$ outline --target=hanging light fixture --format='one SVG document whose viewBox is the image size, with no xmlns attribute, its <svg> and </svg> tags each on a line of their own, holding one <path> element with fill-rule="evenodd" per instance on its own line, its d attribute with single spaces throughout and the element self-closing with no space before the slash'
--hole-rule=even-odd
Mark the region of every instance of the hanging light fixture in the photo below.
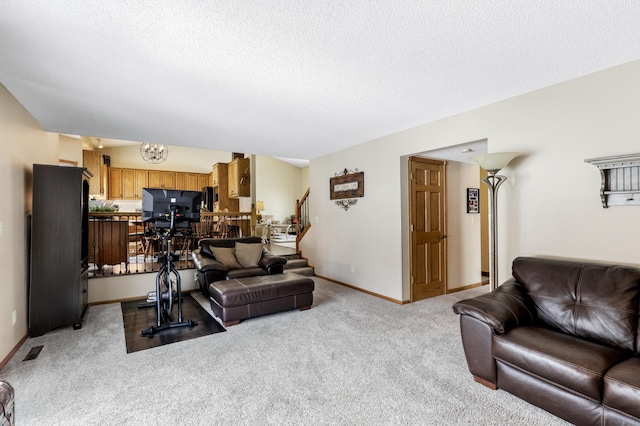
<svg viewBox="0 0 640 426">
<path fill-rule="evenodd" d="M 140 147 L 140 152 L 143 159 L 148 162 L 156 164 L 162 162 L 167 159 L 168 153 L 168 146 L 163 144 L 142 143 Z"/>
</svg>

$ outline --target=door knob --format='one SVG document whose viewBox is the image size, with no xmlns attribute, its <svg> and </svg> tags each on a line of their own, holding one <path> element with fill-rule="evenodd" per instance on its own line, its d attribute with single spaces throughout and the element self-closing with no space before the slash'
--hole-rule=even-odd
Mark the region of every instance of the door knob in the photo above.
<svg viewBox="0 0 640 426">
<path fill-rule="evenodd" d="M 448 236 L 443 234 L 442 234 L 438 237 L 441 239 L 444 239 Z"/>
</svg>

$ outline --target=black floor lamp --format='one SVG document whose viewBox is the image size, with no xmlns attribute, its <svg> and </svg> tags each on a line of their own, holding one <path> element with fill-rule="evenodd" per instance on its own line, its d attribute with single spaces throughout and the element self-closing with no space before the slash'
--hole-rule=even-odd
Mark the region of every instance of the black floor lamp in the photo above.
<svg viewBox="0 0 640 426">
<path fill-rule="evenodd" d="M 491 224 L 490 235 L 490 269 L 489 282 L 491 291 L 495 290 L 498 285 L 498 245 L 497 222 L 497 192 L 500 186 L 508 177 L 496 174 L 520 153 L 510 152 L 500 152 L 474 156 L 469 159 L 478 163 L 480 167 L 488 172 L 488 175 L 481 180 L 489 187 Z"/>
</svg>

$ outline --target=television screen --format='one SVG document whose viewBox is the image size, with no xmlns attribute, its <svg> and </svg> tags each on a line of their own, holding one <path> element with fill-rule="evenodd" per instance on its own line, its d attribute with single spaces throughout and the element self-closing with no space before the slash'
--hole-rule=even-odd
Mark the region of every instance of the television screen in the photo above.
<svg viewBox="0 0 640 426">
<path fill-rule="evenodd" d="M 198 222 L 200 219 L 200 212 L 202 197 L 202 191 L 174 190 L 170 190 L 154 188 L 143 188 L 142 193 L 142 221 L 145 222 L 153 221 L 156 227 L 163 228 L 170 228 L 171 211 L 175 210 L 175 221 L 174 226 L 178 228 L 184 227 L 188 227 L 190 222 Z"/>
</svg>

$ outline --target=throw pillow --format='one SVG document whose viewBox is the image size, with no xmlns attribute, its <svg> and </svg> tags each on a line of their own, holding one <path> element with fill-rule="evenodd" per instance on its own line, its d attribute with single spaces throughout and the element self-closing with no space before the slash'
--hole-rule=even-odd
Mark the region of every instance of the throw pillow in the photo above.
<svg viewBox="0 0 640 426">
<path fill-rule="evenodd" d="M 236 242 L 235 247 L 235 255 L 238 261 L 242 267 L 253 267 L 257 266 L 262 254 L 262 244 L 258 244 L 254 243 L 252 244 L 242 243 Z"/>
<path fill-rule="evenodd" d="M 231 269 L 238 269 L 242 267 L 238 262 L 234 253 L 235 249 L 234 248 L 216 247 L 210 247 L 215 257 L 215 259 L 227 267 Z"/>
</svg>

